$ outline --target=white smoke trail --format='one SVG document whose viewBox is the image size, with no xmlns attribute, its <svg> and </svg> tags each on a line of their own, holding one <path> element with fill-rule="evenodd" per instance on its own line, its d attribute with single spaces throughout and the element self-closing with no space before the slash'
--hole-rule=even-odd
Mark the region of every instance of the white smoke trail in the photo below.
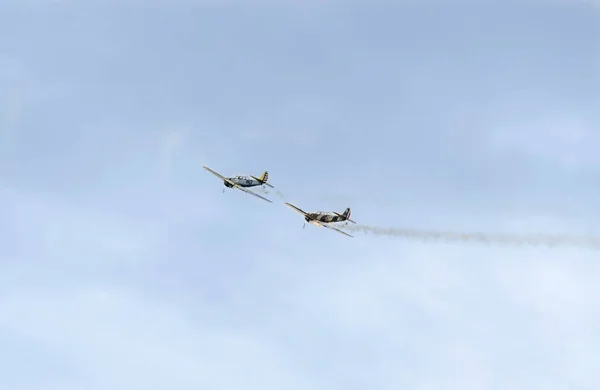
<svg viewBox="0 0 600 390">
<path fill-rule="evenodd" d="M 259 191 L 266 195 L 271 194 L 272 191 L 269 190 L 263 187 L 259 187 Z M 277 190 L 275 190 L 274 194 L 281 199 L 284 199 L 284 194 Z"/>
<path fill-rule="evenodd" d="M 573 246 L 597 250 L 600 250 L 600 237 L 588 236 L 544 235 L 540 234 L 536 235 L 502 234 L 445 232 L 411 229 L 387 228 L 359 225 L 348 225 L 343 228 L 350 231 L 369 233 L 376 235 L 380 235 L 400 237 L 410 240 L 429 241 L 464 242 L 477 242 L 491 244 L 511 245 L 522 246 L 526 245 L 555 247 L 558 246 Z"/>
</svg>

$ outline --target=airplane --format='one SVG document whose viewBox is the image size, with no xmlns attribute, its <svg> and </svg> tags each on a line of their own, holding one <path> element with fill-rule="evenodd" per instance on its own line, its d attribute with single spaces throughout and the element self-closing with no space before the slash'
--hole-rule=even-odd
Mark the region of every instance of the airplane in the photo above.
<svg viewBox="0 0 600 390">
<path fill-rule="evenodd" d="M 336 231 L 347 236 L 352 237 L 354 236 L 327 224 L 334 223 L 348 221 L 353 223 L 357 223 L 350 219 L 351 211 L 349 207 L 341 214 L 334 212 L 306 212 L 297 207 L 292 204 L 285 202 L 286 205 L 292 208 L 300 213 L 304 215 L 306 222 L 314 224 L 320 227 L 325 227 Z M 304 223 L 303 229 L 305 225 Z"/>
<path fill-rule="evenodd" d="M 264 200 L 268 202 L 272 203 L 272 201 L 253 192 L 247 189 L 247 187 L 252 187 L 264 185 L 274 188 L 271 184 L 267 183 L 268 177 L 268 173 L 266 170 L 259 178 L 252 176 L 244 176 L 240 175 L 233 177 L 225 177 L 211 169 L 206 166 L 202 167 L 223 180 L 225 187 L 230 188 L 236 188 L 240 190 L 255 196 Z M 224 187 L 223 192 L 226 191 Z"/>
</svg>

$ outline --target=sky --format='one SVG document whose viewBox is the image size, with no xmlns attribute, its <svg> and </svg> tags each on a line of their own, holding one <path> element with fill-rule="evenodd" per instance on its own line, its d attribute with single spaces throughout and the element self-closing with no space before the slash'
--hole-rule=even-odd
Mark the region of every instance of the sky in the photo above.
<svg viewBox="0 0 600 390">
<path fill-rule="evenodd" d="M 4 0 L 0 5 L 0 388 L 13 390 L 238 389 L 391 389 L 587 390 L 600 388 L 600 321 L 599 252 L 586 248 L 431 242 L 357 233 L 354 239 L 310 225 L 302 229 L 303 218 L 282 204 L 289 201 L 306 210 L 341 211 L 351 206 L 353 220 L 368 226 L 522 234 L 600 235 L 598 204 L 600 164 L 600 14 L 595 3 L 574 1 L 470 2 L 329 2 L 85 1 Z M 202 169 L 203 164 L 227 176 L 269 172 L 272 204 L 224 187 L 221 181 Z"/>
</svg>

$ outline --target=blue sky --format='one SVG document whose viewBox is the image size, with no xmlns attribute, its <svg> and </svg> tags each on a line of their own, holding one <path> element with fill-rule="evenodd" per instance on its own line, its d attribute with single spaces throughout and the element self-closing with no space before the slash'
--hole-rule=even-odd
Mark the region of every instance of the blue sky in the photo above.
<svg viewBox="0 0 600 390">
<path fill-rule="evenodd" d="M 428 389 L 598 389 L 600 300 L 598 252 L 579 248 L 505 247 L 471 244 L 425 243 L 357 233 L 355 240 L 311 226 L 302 229 L 302 218 L 281 203 L 286 200 L 308 210 L 353 210 L 353 219 L 365 225 L 463 231 L 600 235 L 598 217 L 600 113 L 600 15 L 591 3 L 561 1 L 495 5 L 396 5 L 318 2 L 280 4 L 229 2 L 225 5 L 188 1 L 119 2 L 7 1 L 0 4 L 0 346 L 0 387 L 13 390 L 122 389 Z M 200 168 L 204 164 L 226 175 L 270 173 L 270 180 L 285 196 L 269 204 L 235 190 L 222 194 L 222 182 Z"/>
</svg>

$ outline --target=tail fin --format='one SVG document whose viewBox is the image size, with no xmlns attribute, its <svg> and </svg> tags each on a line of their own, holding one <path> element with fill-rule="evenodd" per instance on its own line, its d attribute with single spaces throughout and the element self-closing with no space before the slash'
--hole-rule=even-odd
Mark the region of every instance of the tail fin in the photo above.
<svg viewBox="0 0 600 390">
<path fill-rule="evenodd" d="M 344 219 L 342 220 L 348 221 L 353 223 L 357 223 L 356 222 L 350 219 L 351 214 L 351 210 L 349 206 L 348 208 L 346 208 L 342 214 L 336 213 L 338 212 L 332 212 L 336 215 L 342 218 Z"/>
<path fill-rule="evenodd" d="M 266 183 L 268 180 L 268 172 L 266 171 L 259 177 L 261 178 L 259 178 L 261 182 Z"/>
<path fill-rule="evenodd" d="M 344 218 L 349 219 L 350 219 L 351 214 L 351 210 L 349 207 L 342 213 L 344 214 L 342 214 Z"/>
</svg>

